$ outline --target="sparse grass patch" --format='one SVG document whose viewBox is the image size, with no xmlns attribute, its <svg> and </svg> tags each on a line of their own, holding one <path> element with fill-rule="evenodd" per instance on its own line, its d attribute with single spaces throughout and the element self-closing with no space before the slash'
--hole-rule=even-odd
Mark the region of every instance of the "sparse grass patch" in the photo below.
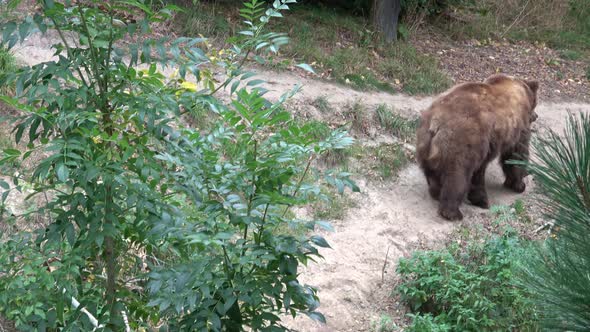
<svg viewBox="0 0 590 332">
<path fill-rule="evenodd" d="M 324 140 L 330 136 L 332 129 L 324 122 L 316 120 L 310 120 L 303 125 L 302 130 L 308 131 L 309 135 L 314 139 L 320 140 Z"/>
<path fill-rule="evenodd" d="M 351 149 L 336 149 L 326 152 L 321 158 L 321 162 L 323 162 L 326 166 L 331 167 L 342 166 L 340 167 L 346 168 L 348 164 L 348 160 L 352 154 Z"/>
<path fill-rule="evenodd" d="M 359 102 L 361 101 L 355 101 L 355 102 L 346 106 L 344 112 L 344 117 L 349 121 L 351 130 L 361 133 L 367 133 L 369 126 L 369 120 L 367 116 L 367 111 L 364 105 Z"/>
<path fill-rule="evenodd" d="M 384 58 L 377 63 L 377 71 L 389 80 L 397 79 L 401 82 L 403 91 L 411 95 L 418 94 L 433 94 L 441 92 L 448 88 L 451 84 L 450 78 L 445 74 L 439 70 L 437 61 L 433 58 L 419 53 L 412 45 L 405 43 L 397 43 L 384 48 Z"/>
<path fill-rule="evenodd" d="M 231 13 L 235 11 L 235 6 L 216 1 L 205 3 L 199 1 L 194 4 L 189 5 L 189 9 L 184 12 L 178 13 L 176 17 L 176 25 L 180 33 L 185 36 L 197 37 L 202 35 L 207 38 L 214 38 L 218 40 L 223 40 L 235 33 L 235 24 L 229 15 L 227 18 L 224 13 Z"/>
<path fill-rule="evenodd" d="M 566 49 L 564 50 L 560 50 L 559 53 L 562 58 L 569 60 L 578 60 L 582 59 L 584 55 L 582 52 L 576 50 L 572 50 Z"/>
<path fill-rule="evenodd" d="M 320 200 L 313 204 L 312 208 L 314 217 L 320 220 L 340 220 L 344 218 L 349 208 L 356 206 L 353 200 L 345 194 L 341 195 L 332 189 L 323 187 L 321 191 Z"/>
<path fill-rule="evenodd" d="M 342 83 L 349 84 L 358 89 L 363 90 L 376 89 L 388 92 L 394 92 L 395 90 L 389 83 L 381 81 L 375 77 L 375 75 L 371 71 L 367 70 L 362 74 L 348 74 L 343 77 L 337 80 Z"/>
<path fill-rule="evenodd" d="M 375 111 L 375 115 L 380 126 L 391 133 L 393 135 L 401 139 L 406 141 L 410 140 L 414 136 L 416 129 L 418 125 L 419 118 L 412 119 L 408 119 L 397 114 L 391 111 L 385 104 L 380 104 Z"/>
<path fill-rule="evenodd" d="M 520 222 L 524 223 L 529 224 L 532 222 L 532 218 L 530 216 L 528 212 L 528 210 L 525 204 L 521 199 L 517 199 L 512 205 L 513 210 L 514 208 L 514 213 Z"/>
<path fill-rule="evenodd" d="M 400 170 L 409 163 L 409 157 L 401 144 L 382 144 L 375 146 L 364 146 L 360 144 L 355 144 L 351 149 L 351 154 L 356 162 L 350 164 L 351 170 L 349 171 L 360 174 L 367 178 L 372 178 L 376 176 L 381 180 L 386 180 L 395 178 Z"/>
<path fill-rule="evenodd" d="M 320 96 L 315 99 L 312 104 L 314 106 L 322 113 L 326 114 L 333 113 L 333 109 L 325 96 Z"/>
<path fill-rule="evenodd" d="M 4 76 L 17 70 L 17 66 L 16 59 L 13 54 L 6 49 L 0 46 L 0 94 L 11 94 L 14 88 L 12 86 L 8 86 L 2 85 L 2 81 Z"/>
<path fill-rule="evenodd" d="M 377 163 L 376 168 L 380 176 L 384 179 L 388 179 L 396 176 L 403 167 L 408 164 L 409 160 L 404 150 L 400 145 L 392 144 L 385 144 L 381 145 L 374 150 L 376 158 Z"/>
</svg>

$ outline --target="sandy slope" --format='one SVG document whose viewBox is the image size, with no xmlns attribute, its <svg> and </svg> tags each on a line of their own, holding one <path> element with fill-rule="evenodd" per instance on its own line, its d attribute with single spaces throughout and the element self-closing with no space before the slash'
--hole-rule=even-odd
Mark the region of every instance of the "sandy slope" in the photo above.
<svg viewBox="0 0 590 332">
<path fill-rule="evenodd" d="M 428 196 L 424 179 L 416 165 L 412 164 L 402 171 L 397 182 L 388 186 L 369 185 L 360 180 L 362 193 L 353 195 L 358 202 L 357 207 L 351 209 L 343 220 L 334 222 L 335 232 L 324 234 L 333 249 L 320 250 L 326 260 L 302 270 L 302 281 L 319 287 L 319 294 L 322 304 L 320 310 L 327 318 L 328 324 L 324 326 L 314 323 L 305 316 L 294 321 L 284 320 L 292 327 L 302 331 L 368 331 L 370 319 L 383 310 L 383 302 L 391 291 L 391 285 L 386 283 L 394 274 L 395 262 L 405 251 L 409 242 L 417 240 L 420 234 L 431 239 L 441 238 L 457 224 L 441 220 L 436 213 L 436 204 Z M 405 115 L 416 115 L 432 101 L 432 97 L 417 98 L 380 92 L 359 92 L 345 87 L 306 78 L 290 73 L 279 73 L 260 70 L 258 77 L 269 82 L 264 86 L 270 90 L 268 97 L 273 100 L 298 83 L 303 83 L 303 90 L 293 98 L 298 107 L 309 108 L 310 113 L 315 112 L 309 104 L 318 97 L 325 96 L 334 109 L 358 100 L 371 110 L 378 104 L 386 104 Z M 538 109 L 539 118 L 536 125 L 559 129 L 564 127 L 566 112 L 590 112 L 590 104 L 561 103 L 557 104 L 540 101 Z M 16 53 L 21 60 L 31 65 L 52 58 L 51 40 L 32 36 L 25 44 L 18 47 Z M 495 162 L 488 173 L 488 187 L 491 204 L 509 204 L 519 196 L 501 188 L 502 178 L 500 169 Z M 486 211 L 465 204 L 462 208 L 466 222 L 474 222 L 486 216 Z M 389 254 L 385 272 L 385 283 L 382 285 L 382 270 L 388 248 Z M 529 178 L 527 193 L 535 186 Z"/>
</svg>

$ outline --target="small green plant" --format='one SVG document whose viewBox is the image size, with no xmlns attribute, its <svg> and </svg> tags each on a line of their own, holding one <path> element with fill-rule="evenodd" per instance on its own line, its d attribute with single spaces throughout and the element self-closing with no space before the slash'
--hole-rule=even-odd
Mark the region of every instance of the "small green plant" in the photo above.
<svg viewBox="0 0 590 332">
<path fill-rule="evenodd" d="M 350 198 L 346 196 L 335 193 L 334 191 L 327 188 L 322 188 L 321 193 L 319 196 L 319 200 L 312 206 L 314 217 L 319 220 L 340 220 L 345 217 L 349 208 L 354 206 L 354 201 Z"/>
<path fill-rule="evenodd" d="M 332 131 L 332 129 L 324 122 L 316 120 L 312 120 L 303 124 L 302 128 L 308 132 L 311 137 L 318 140 L 323 140 L 329 137 Z"/>
<path fill-rule="evenodd" d="M 389 179 L 397 175 L 397 174 L 409 161 L 408 157 L 407 157 L 403 147 L 397 144 L 382 144 L 375 148 L 374 151 L 377 163 L 376 167 L 382 179 Z"/>
<path fill-rule="evenodd" d="M 348 121 L 350 125 L 351 130 L 355 131 L 359 133 L 367 133 L 369 126 L 369 120 L 367 116 L 367 111 L 364 105 L 359 101 L 355 101 L 354 103 L 347 105 L 347 106 L 344 112 L 344 116 Z"/>
<path fill-rule="evenodd" d="M 417 251 L 409 258 L 400 259 L 398 270 L 402 279 L 396 290 L 414 313 L 411 331 L 485 331 L 508 330 L 515 328 L 533 331 L 538 330 L 537 315 L 527 290 L 520 287 L 515 272 L 522 258 L 526 256 L 526 244 L 522 242 L 510 227 L 502 227 L 499 234 L 487 234 L 481 237 L 481 232 L 466 232 L 467 237 L 450 243 L 445 249 L 432 251 Z M 509 226 L 507 220 L 501 223 Z"/>
<path fill-rule="evenodd" d="M 328 167 L 333 167 L 340 166 L 346 168 L 349 159 L 353 152 L 349 149 L 335 149 L 325 153 L 320 160 L 325 163 Z"/>
<path fill-rule="evenodd" d="M 321 96 L 316 98 L 313 102 L 313 104 L 321 113 L 325 114 L 329 114 L 333 113 L 333 109 L 330 104 L 328 100 L 325 96 Z"/>
<path fill-rule="evenodd" d="M 407 314 L 412 320 L 411 326 L 407 327 L 406 331 L 411 332 L 448 332 L 453 331 L 450 324 L 444 322 L 444 318 L 439 316 L 435 317 L 431 314 Z"/>
<path fill-rule="evenodd" d="M 395 323 L 389 315 L 383 314 L 376 320 L 371 321 L 371 330 L 374 332 L 391 332 L 398 331 L 399 329 Z"/>
</svg>

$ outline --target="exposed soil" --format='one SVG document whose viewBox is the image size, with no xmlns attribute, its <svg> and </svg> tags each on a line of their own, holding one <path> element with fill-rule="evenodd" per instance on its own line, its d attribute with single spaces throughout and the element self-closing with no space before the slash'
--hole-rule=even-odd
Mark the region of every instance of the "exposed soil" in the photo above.
<svg viewBox="0 0 590 332">
<path fill-rule="evenodd" d="M 335 232 L 324 234 L 333 249 L 320 249 L 326 259 L 301 270 L 301 280 L 317 287 L 321 301 L 320 311 L 325 314 L 328 321 L 327 325 L 318 324 L 305 317 L 298 317 L 295 321 L 285 317 L 286 323 L 300 331 L 369 331 L 371 320 L 384 311 L 399 318 L 403 313 L 403 308 L 395 304 L 389 296 L 395 276 L 396 261 L 422 241 L 438 241 L 445 237 L 457 224 L 443 220 L 437 216 L 435 202 L 428 196 L 424 178 L 415 164 L 411 164 L 400 173 L 396 182 L 378 184 L 357 178 L 362 192 L 351 196 L 359 203 L 341 220 L 333 221 Z M 359 101 L 371 112 L 378 104 L 386 104 L 406 116 L 415 116 L 431 102 L 433 97 L 419 98 L 381 92 L 361 92 L 327 82 L 317 81 L 295 73 L 258 70 L 258 78 L 267 79 L 265 87 L 271 91 L 266 96 L 273 101 L 297 83 L 303 84 L 303 90 L 289 103 L 300 112 L 329 121 L 338 122 L 334 114 L 324 114 L 311 105 L 319 97 L 325 97 L 337 114 L 347 104 Z M 543 92 L 547 98 L 541 101 L 537 110 L 539 116 L 536 127 L 563 128 L 567 112 L 590 112 L 590 104 L 555 102 L 548 101 L 553 95 Z M 51 59 L 53 53 L 50 48 L 53 40 L 33 35 L 25 44 L 18 47 L 16 53 L 20 60 L 30 65 Z M 502 189 L 501 169 L 496 163 L 490 167 L 487 178 L 491 204 L 511 204 L 516 198 L 526 196 L 534 187 L 534 180 L 527 179 L 528 190 L 524 195 L 517 195 Z M 489 212 L 466 204 L 462 208 L 466 223 L 476 223 L 489 218 Z M 467 67 L 475 66 L 485 54 L 476 53 L 483 49 L 474 47 L 472 53 L 447 50 L 456 58 L 463 58 Z M 495 62 L 490 62 L 488 67 L 483 66 L 481 70 L 465 70 L 465 74 L 460 79 L 480 79 L 495 68 Z M 516 71 L 530 68 L 532 74 L 539 64 L 530 62 L 502 68 Z M 554 88 L 552 76 L 543 76 L 541 91 Z M 586 99 L 579 88 L 570 93 L 580 101 Z M 442 65 L 451 68 L 463 66 L 454 62 L 446 64 Z M 476 54 L 477 58 L 470 59 L 468 54 Z M 582 86 L 588 86 L 586 81 Z"/>
<path fill-rule="evenodd" d="M 590 81 L 586 74 L 586 68 L 590 66 L 589 62 L 569 60 L 564 59 L 558 51 L 549 48 L 541 44 L 535 44 L 524 41 L 515 42 L 501 41 L 485 41 L 485 44 L 475 39 L 458 42 L 447 41 L 443 38 L 424 37 L 412 42 L 422 52 L 434 56 L 440 63 L 443 71 L 447 73 L 456 83 L 471 81 L 481 81 L 491 74 L 499 72 L 524 78 L 540 80 L 541 85 L 540 98 L 544 100 L 559 101 L 570 101 L 574 100 L 586 102 L 590 101 Z"/>
</svg>

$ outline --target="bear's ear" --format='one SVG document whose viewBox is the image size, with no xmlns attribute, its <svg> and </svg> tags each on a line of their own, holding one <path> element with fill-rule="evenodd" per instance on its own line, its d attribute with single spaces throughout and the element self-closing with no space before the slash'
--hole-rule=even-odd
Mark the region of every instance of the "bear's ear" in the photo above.
<svg viewBox="0 0 590 332">
<path fill-rule="evenodd" d="M 539 82 L 535 80 L 533 81 L 528 81 L 527 79 L 526 83 L 532 91 L 533 93 L 537 93 L 539 86 Z"/>
</svg>

